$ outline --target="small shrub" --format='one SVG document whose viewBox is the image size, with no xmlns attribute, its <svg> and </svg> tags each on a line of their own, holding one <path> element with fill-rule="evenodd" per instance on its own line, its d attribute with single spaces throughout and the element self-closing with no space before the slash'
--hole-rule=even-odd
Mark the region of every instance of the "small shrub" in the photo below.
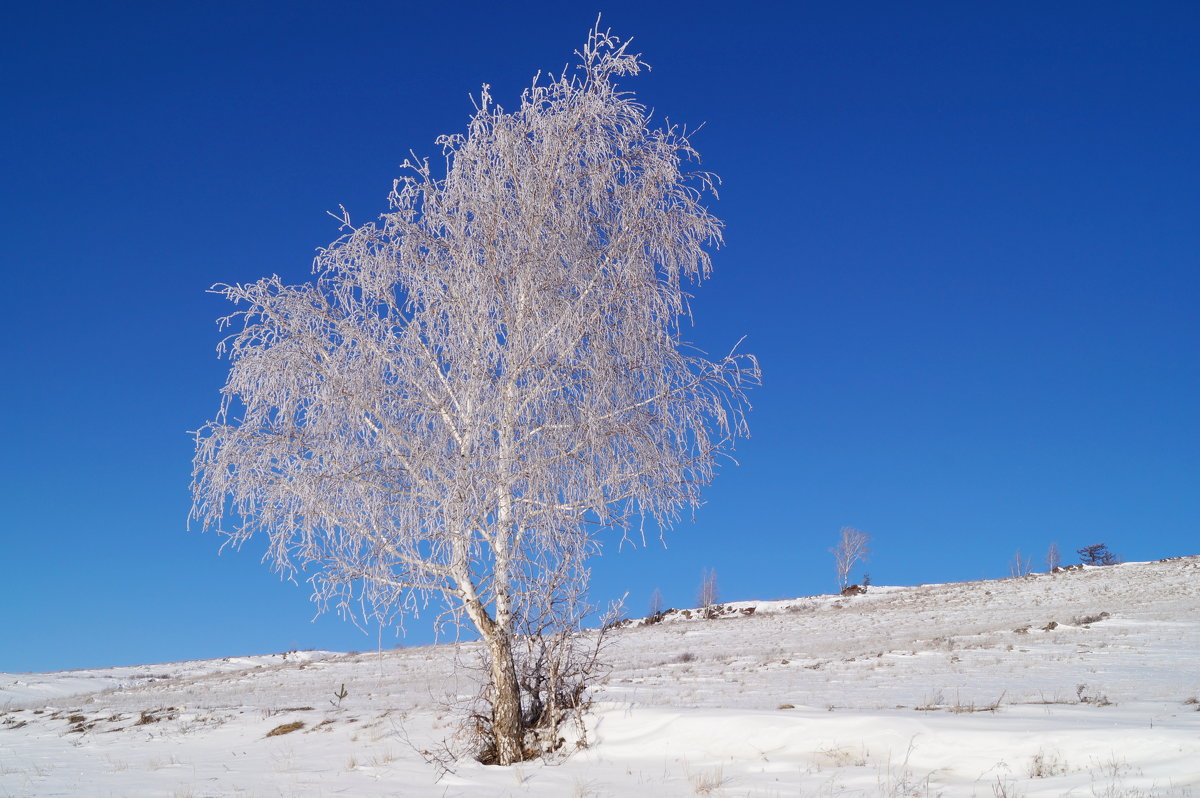
<svg viewBox="0 0 1200 798">
<path fill-rule="evenodd" d="M 1079 684 L 1076 688 L 1077 698 L 1079 703 L 1100 706 L 1111 706 L 1113 702 L 1108 699 L 1106 695 L 1095 693 L 1089 694 L 1087 684 Z"/>
<path fill-rule="evenodd" d="M 582 617 L 591 612 L 582 603 L 572 600 L 542 616 L 525 618 L 525 629 L 513 651 L 521 697 L 521 724 L 525 731 L 520 762 L 536 758 L 548 759 L 569 754 L 572 749 L 587 748 L 585 717 L 591 705 L 589 690 L 609 669 L 601 658 L 611 638 L 607 637 L 621 611 L 619 603 L 612 606 L 601 620 L 599 633 L 584 632 L 580 625 Z M 466 712 L 449 742 L 427 756 L 427 760 L 442 772 L 448 772 L 465 754 L 486 765 L 501 764 L 494 729 L 496 691 L 486 659 L 481 658 L 468 667 L 482 671 L 481 688 L 478 694 L 462 705 Z M 562 734 L 571 728 L 575 734 Z M 568 736 L 574 738 L 568 746 Z"/>
</svg>

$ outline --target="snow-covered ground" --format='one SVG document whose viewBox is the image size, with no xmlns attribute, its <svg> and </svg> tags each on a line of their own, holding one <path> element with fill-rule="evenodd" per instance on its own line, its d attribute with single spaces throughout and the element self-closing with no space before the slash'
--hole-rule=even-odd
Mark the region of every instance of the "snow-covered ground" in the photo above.
<svg viewBox="0 0 1200 798">
<path fill-rule="evenodd" d="M 420 752 L 436 749 L 456 725 L 447 704 L 473 693 L 472 675 L 452 667 L 471 647 L 437 646 L 358 654 L 315 652 L 45 674 L 0 674 L 0 796 L 610 796 L 617 798 L 684 796 L 1200 796 L 1200 556 L 974 583 L 872 588 L 866 595 L 733 604 L 756 609 L 709 620 L 675 614 L 659 624 L 618 629 L 607 652 L 612 671 L 596 692 L 587 748 L 562 761 L 495 768 L 463 760 L 442 776 Z M 296 722 L 304 725 L 285 735 L 267 733 Z"/>
</svg>

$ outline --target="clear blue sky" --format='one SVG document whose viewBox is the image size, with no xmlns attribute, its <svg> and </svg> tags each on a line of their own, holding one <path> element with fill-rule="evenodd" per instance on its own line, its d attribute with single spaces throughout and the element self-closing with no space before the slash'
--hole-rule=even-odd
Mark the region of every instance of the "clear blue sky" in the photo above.
<svg viewBox="0 0 1200 798">
<path fill-rule="evenodd" d="M 729 223 L 714 279 L 697 292 L 695 341 L 720 351 L 744 335 L 766 371 L 738 468 L 723 471 L 696 518 L 647 550 L 608 550 L 593 566 L 597 600 L 628 594 L 631 613 L 642 613 L 656 586 L 671 606 L 691 606 L 703 567 L 715 567 L 724 599 L 774 598 L 831 591 L 835 583 L 829 548 L 844 524 L 873 534 L 872 581 L 898 585 L 1004 576 L 1016 548 L 1040 561 L 1052 540 L 1067 552 L 1100 540 L 1131 561 L 1200 552 L 1200 101 L 1200 7 L 1193 3 L 604 3 L 605 22 L 644 53 L 654 71 L 626 84 L 664 117 L 706 126 L 694 141 L 726 185 L 714 210 Z M 212 416 L 227 364 L 215 358 L 216 318 L 228 309 L 206 287 L 274 273 L 305 280 L 314 250 L 338 234 L 326 211 L 343 204 L 359 219 L 377 214 L 408 150 L 434 155 L 437 134 L 462 131 L 481 82 L 510 106 L 534 72 L 566 65 L 601 7 L 568 3 L 19 3 L 6 10 L 0 60 L 2 83 L 4 385 L 1 402 L 0 670 L 48 670 L 313 648 L 370 649 L 378 642 L 331 615 L 314 623 L 305 588 L 282 583 L 258 562 L 261 548 L 218 554 L 219 537 L 185 531 L 193 429 Z M 426 621 L 414 621 L 405 643 L 428 641 Z"/>
</svg>

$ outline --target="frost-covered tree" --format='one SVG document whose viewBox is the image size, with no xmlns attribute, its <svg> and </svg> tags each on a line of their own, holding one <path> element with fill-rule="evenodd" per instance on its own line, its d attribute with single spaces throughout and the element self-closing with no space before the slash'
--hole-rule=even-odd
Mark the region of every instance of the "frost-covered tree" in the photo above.
<svg viewBox="0 0 1200 798">
<path fill-rule="evenodd" d="M 719 601 L 719 591 L 716 570 L 704 568 L 702 572 L 700 585 L 697 591 L 697 608 L 701 610 L 705 617 L 711 617 L 713 606 Z"/>
<path fill-rule="evenodd" d="M 847 588 L 849 574 L 856 562 L 865 561 L 869 555 L 870 535 L 860 530 L 848 526 L 842 527 L 838 544 L 829 550 L 834 556 L 839 590 Z"/>
<path fill-rule="evenodd" d="M 1052 542 L 1050 545 L 1046 555 L 1046 560 L 1047 570 L 1051 572 L 1060 567 L 1062 563 L 1061 553 L 1057 542 Z"/>
<path fill-rule="evenodd" d="M 664 600 L 660 589 L 656 587 L 651 595 L 649 605 L 649 616 L 657 616 L 664 610 Z"/>
<path fill-rule="evenodd" d="M 466 133 L 441 137 L 444 163 L 437 171 L 426 161 L 408 162 L 390 197 L 391 210 L 372 222 L 356 226 L 343 214 L 343 236 L 317 254 L 312 283 L 289 286 L 276 277 L 216 289 L 241 308 L 221 321 L 234 329 L 219 349 L 232 362 L 218 414 L 196 433 L 193 517 L 239 544 L 260 533 L 269 540 L 268 559 L 283 575 L 310 568 L 315 601 L 358 617 L 394 623 L 431 605 L 441 606 L 441 620 L 470 621 L 484 642 L 493 693 L 490 729 L 498 762 L 508 765 L 527 756 L 528 717 L 514 663 L 514 637 L 586 580 L 586 559 L 598 550 L 602 534 L 639 534 L 646 520 L 663 530 L 697 505 L 719 455 L 745 432 L 745 389 L 760 376 L 753 356 L 735 353 L 710 361 L 681 337 L 680 320 L 690 317 L 687 288 L 710 274 L 709 248 L 721 242 L 722 223 L 702 204 L 714 191 L 715 176 L 687 167 L 698 158 L 683 129 L 651 126 L 648 111 L 614 81 L 645 66 L 616 37 L 595 29 L 574 72 L 532 83 L 513 112 L 495 105 L 486 85 Z"/>
<path fill-rule="evenodd" d="M 1010 576 L 1014 578 L 1024 577 L 1032 572 L 1032 558 L 1022 555 L 1020 549 L 1017 549 L 1012 560 L 1010 562 Z"/>
</svg>

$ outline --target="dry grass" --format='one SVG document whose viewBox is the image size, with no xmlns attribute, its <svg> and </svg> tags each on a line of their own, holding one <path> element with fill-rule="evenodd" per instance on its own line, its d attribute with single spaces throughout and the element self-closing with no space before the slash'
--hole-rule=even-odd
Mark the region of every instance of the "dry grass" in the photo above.
<svg viewBox="0 0 1200 798">
<path fill-rule="evenodd" d="M 1062 775 L 1068 772 L 1066 764 L 1057 751 L 1047 751 L 1041 748 L 1031 761 L 1027 771 L 1030 778 L 1047 778 Z"/>
<path fill-rule="evenodd" d="M 134 723 L 135 726 L 147 725 L 165 720 L 174 720 L 177 716 L 177 712 L 176 708 L 172 706 L 155 710 L 144 710 L 140 712 L 139 720 Z"/>
<path fill-rule="evenodd" d="M 313 727 L 308 729 L 305 733 L 308 734 L 319 730 L 330 731 L 330 726 L 336 722 L 332 719 L 325 719 Z"/>
<path fill-rule="evenodd" d="M 274 728 L 266 734 L 266 737 L 272 737 L 287 734 L 298 730 L 304 727 L 305 724 L 301 721 L 295 721 L 290 723 L 280 725 Z"/>
<path fill-rule="evenodd" d="M 690 776 L 690 781 L 696 795 L 709 795 L 722 788 L 729 781 L 724 776 L 722 767 L 718 767 L 714 770 L 696 774 Z"/>
<path fill-rule="evenodd" d="M 948 709 L 952 713 L 996 712 L 1000 706 L 1002 701 L 1006 694 L 1006 690 L 996 699 L 991 703 L 977 706 L 973 701 L 963 704 L 958 700 L 954 705 Z"/>
</svg>

